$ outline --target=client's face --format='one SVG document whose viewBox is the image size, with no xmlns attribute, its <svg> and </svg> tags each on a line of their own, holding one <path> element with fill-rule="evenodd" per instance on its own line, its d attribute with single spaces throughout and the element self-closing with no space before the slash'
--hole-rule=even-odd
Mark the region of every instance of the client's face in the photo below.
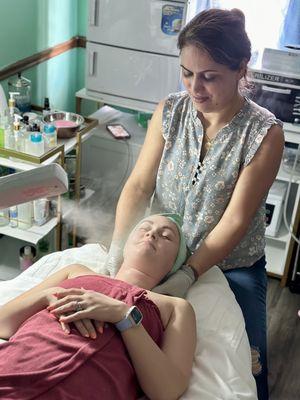
<svg viewBox="0 0 300 400">
<path fill-rule="evenodd" d="M 163 216 L 157 215 L 153 215 L 143 220 L 130 234 L 124 249 L 124 260 L 126 264 L 132 266 L 137 270 L 149 276 L 154 280 L 158 282 L 171 270 L 176 259 L 179 247 L 180 238 L 178 230 L 175 224 L 169 219 Z"/>
</svg>

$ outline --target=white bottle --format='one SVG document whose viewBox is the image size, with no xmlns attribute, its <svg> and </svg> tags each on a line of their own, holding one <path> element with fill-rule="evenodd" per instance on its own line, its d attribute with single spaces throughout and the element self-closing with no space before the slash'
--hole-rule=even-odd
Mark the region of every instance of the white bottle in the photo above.
<svg viewBox="0 0 300 400">
<path fill-rule="evenodd" d="M 55 126 L 51 124 L 45 124 L 44 127 L 44 135 L 43 133 L 45 146 L 45 151 L 47 151 L 57 146 L 57 132 Z"/>
<path fill-rule="evenodd" d="M 12 128 L 11 124 L 9 124 L 9 120 L 8 116 L 4 116 L 3 118 L 4 130 L 4 147 L 8 149 L 12 149 L 15 150 L 15 143 L 14 132 Z"/>
<path fill-rule="evenodd" d="M 20 249 L 20 266 L 21 270 L 24 270 L 31 266 L 34 262 L 34 255 L 32 251 L 31 246 L 28 245 Z"/>
<path fill-rule="evenodd" d="M 15 228 L 18 226 L 18 213 L 17 206 L 13 206 L 9 208 L 10 222 L 10 227 Z"/>
<path fill-rule="evenodd" d="M 3 209 L 1 210 L 0 211 L 0 226 L 3 226 L 8 225 L 9 221 L 9 209 Z"/>
<path fill-rule="evenodd" d="M 44 154 L 44 142 L 42 134 L 39 132 L 35 132 L 30 134 L 30 138 L 28 146 L 29 154 L 36 156 L 38 156 L 38 157 Z"/>
<path fill-rule="evenodd" d="M 21 131 L 20 121 L 21 117 L 17 115 L 15 115 L 14 118 L 13 129 L 14 127 L 14 140 L 15 150 L 19 152 L 25 152 L 25 142 L 24 133 L 22 129 Z"/>
<path fill-rule="evenodd" d="M 33 210 L 34 220 L 36 225 L 40 226 L 46 223 L 49 217 L 49 200 L 45 198 L 41 198 L 33 201 Z"/>
<path fill-rule="evenodd" d="M 0 113 L 3 113 L 6 108 L 7 110 L 7 102 L 5 94 L 3 88 L 0 83 Z"/>
<path fill-rule="evenodd" d="M 32 202 L 27 202 L 25 203 L 20 204 L 17 206 L 18 214 L 18 227 L 25 230 L 30 228 L 32 225 Z"/>
</svg>

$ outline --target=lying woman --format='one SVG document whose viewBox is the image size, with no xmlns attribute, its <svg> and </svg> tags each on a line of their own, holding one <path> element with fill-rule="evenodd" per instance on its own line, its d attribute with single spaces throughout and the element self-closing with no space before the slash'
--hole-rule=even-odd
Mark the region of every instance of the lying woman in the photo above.
<svg viewBox="0 0 300 400">
<path fill-rule="evenodd" d="M 3 306 L 0 310 L 0 337 L 10 340 L 0 346 L 0 396 L 1 400 L 54 399 L 88 399 L 123 400 L 136 399 L 144 393 L 150 399 L 177 399 L 187 388 L 191 373 L 196 340 L 195 316 L 192 308 L 187 301 L 150 292 L 165 276 L 175 272 L 186 259 L 186 247 L 177 216 L 165 214 L 151 216 L 141 221 L 129 236 L 124 251 L 124 263 L 114 279 L 96 273 L 82 265 L 70 265 L 57 272 L 37 286 Z"/>
</svg>

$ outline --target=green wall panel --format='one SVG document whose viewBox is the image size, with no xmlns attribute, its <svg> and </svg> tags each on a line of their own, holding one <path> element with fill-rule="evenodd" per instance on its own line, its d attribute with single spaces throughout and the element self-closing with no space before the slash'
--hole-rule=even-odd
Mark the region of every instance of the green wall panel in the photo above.
<svg viewBox="0 0 300 400">
<path fill-rule="evenodd" d="M 68 40 L 77 35 L 86 36 L 87 10 L 88 0 L 0 0 L 0 12 L 1 32 L 7 33 L 0 35 L 0 69 L 43 50 Z M 42 105 L 44 97 L 49 97 L 52 105 L 57 108 L 71 111 L 75 111 L 75 92 L 84 86 L 85 64 L 85 49 L 73 49 L 23 72 L 23 75 L 32 81 L 32 100 L 34 104 Z M 8 88 L 7 80 L 1 82 L 7 95 Z"/>
</svg>

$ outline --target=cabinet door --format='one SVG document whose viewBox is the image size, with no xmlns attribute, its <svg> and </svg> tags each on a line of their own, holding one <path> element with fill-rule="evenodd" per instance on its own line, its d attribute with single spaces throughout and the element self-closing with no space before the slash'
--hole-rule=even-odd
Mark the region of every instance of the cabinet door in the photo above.
<svg viewBox="0 0 300 400">
<path fill-rule="evenodd" d="M 177 42 L 178 33 L 185 18 L 185 0 L 174 1 L 148 0 L 89 0 L 89 17 L 87 35 L 88 40 L 98 43 L 105 44 L 139 50 L 171 55 L 178 55 Z"/>
<path fill-rule="evenodd" d="M 91 43 L 87 42 L 87 70 L 86 88 L 91 91 L 132 99 L 148 102 L 157 103 L 168 94 L 179 90 L 180 74 L 179 61 L 177 57 L 169 56 L 163 56 L 151 53 L 146 53 Z"/>
</svg>

